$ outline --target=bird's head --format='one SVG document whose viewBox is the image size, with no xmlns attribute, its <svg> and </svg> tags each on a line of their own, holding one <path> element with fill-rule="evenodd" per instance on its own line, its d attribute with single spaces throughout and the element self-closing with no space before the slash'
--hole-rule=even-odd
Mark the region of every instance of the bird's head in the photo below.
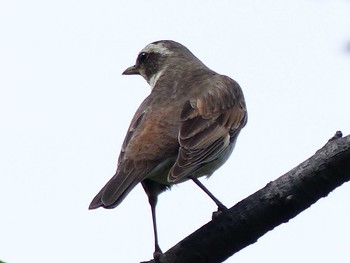
<svg viewBox="0 0 350 263">
<path fill-rule="evenodd" d="M 141 51 L 138 55 L 135 65 L 128 68 L 121 74 L 126 75 L 141 75 L 149 84 L 153 88 L 158 79 L 169 69 L 172 70 L 186 70 L 192 63 L 201 62 L 184 46 L 174 41 L 168 40 L 161 40 L 149 44 L 144 48 Z"/>
</svg>

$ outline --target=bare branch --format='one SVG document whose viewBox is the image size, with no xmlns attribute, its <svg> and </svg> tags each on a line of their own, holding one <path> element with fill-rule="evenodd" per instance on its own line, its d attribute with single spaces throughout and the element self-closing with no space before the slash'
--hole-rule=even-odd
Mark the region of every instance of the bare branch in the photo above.
<svg viewBox="0 0 350 263">
<path fill-rule="evenodd" d="M 277 226 L 288 221 L 323 197 L 327 196 L 331 191 L 350 180 L 350 135 L 341 139 L 341 133 L 337 132 L 327 143 L 311 157 L 284 175 L 272 182 L 268 183 L 265 187 L 238 203 L 227 211 L 216 216 L 209 222 L 171 248 L 159 258 L 159 263 L 200 263 L 207 262 L 214 263 L 223 261 L 245 247 L 255 242 L 263 235 Z M 144 263 L 153 263 L 156 261 L 152 260 Z"/>
</svg>

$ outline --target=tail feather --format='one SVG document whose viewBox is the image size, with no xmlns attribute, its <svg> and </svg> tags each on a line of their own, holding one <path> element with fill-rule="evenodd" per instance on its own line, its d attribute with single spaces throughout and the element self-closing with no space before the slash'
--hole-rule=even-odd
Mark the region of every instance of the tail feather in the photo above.
<svg viewBox="0 0 350 263">
<path fill-rule="evenodd" d="M 135 176 L 135 171 L 126 174 L 122 172 L 117 172 L 107 183 L 94 198 L 90 204 L 88 209 L 95 209 L 100 207 L 109 208 L 114 208 L 119 205 L 131 190 L 139 183 L 138 176 Z"/>
</svg>

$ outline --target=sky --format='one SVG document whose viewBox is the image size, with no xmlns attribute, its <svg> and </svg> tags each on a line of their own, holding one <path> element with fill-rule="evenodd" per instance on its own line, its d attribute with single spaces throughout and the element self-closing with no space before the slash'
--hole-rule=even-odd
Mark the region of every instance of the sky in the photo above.
<svg viewBox="0 0 350 263">
<path fill-rule="evenodd" d="M 153 239 L 150 209 L 142 188 L 139 184 L 115 210 L 100 209 L 91 211 L 87 209 L 91 200 L 115 172 L 119 151 L 131 119 L 138 106 L 150 92 L 150 88 L 140 76 L 121 76 L 122 72 L 134 63 L 139 51 L 150 42 L 163 39 L 172 39 L 185 45 L 211 69 L 231 77 L 240 83 L 246 97 L 249 119 L 237 142 L 236 148 L 228 162 L 208 180 L 201 180 L 226 206 L 230 207 L 288 171 L 315 153 L 339 129 L 346 135 L 350 133 L 350 30 L 350 0 L 260 1 L 256 0 L 192 1 L 93 1 L 89 0 L 33 1 L 13 1 L 0 1 L 0 208 L 0 260 L 12 263 L 140 262 L 151 259 L 153 251 Z M 350 262 L 350 230 L 350 184 L 345 184 L 295 218 L 269 232 L 252 245 L 244 249 L 225 261 L 245 263 L 260 261 L 267 262 Z M 210 220 L 215 205 L 194 183 L 188 182 L 177 186 L 160 196 L 157 209 L 160 245 L 164 251 Z"/>
</svg>

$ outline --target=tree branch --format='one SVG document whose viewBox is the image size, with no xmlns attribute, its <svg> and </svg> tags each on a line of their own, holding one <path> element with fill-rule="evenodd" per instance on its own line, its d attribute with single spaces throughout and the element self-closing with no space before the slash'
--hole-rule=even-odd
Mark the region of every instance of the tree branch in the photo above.
<svg viewBox="0 0 350 263">
<path fill-rule="evenodd" d="M 263 188 L 235 205 L 226 212 L 213 217 L 214 219 L 181 241 L 159 257 L 159 263 L 200 263 L 207 262 L 214 263 L 223 261 L 245 247 L 255 242 L 263 235 L 277 226 L 288 221 L 323 197 L 327 196 L 331 191 L 350 180 L 350 135 L 342 138 L 341 132 L 337 132 L 327 143 L 311 157 L 284 175 L 269 183 Z M 143 263 L 155 263 L 154 259 Z"/>
</svg>

